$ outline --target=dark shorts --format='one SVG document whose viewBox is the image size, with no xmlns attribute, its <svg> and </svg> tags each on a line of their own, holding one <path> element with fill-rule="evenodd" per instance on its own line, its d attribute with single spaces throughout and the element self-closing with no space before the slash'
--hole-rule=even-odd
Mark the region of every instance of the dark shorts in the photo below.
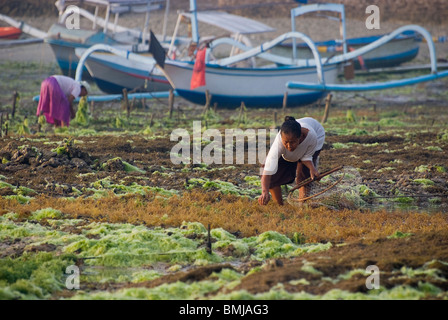
<svg viewBox="0 0 448 320">
<path fill-rule="evenodd" d="M 300 160 L 296 162 L 291 162 L 287 161 L 281 156 L 278 161 L 278 168 L 276 173 L 271 176 L 270 189 L 275 187 L 292 183 L 296 179 L 297 165 Z M 300 175 L 300 179 L 303 180 L 309 177 L 310 175 L 309 169 L 304 165 L 302 171 Z M 321 151 L 320 149 L 313 154 L 313 163 L 316 167 L 318 157 Z"/>
</svg>

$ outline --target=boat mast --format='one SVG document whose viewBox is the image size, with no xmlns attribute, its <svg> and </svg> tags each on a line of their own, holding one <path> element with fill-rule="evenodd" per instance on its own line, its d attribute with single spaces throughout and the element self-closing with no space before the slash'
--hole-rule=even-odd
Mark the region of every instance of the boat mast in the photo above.
<svg viewBox="0 0 448 320">
<path fill-rule="evenodd" d="M 168 18 L 170 7 L 170 0 L 166 0 L 166 4 L 164 17 L 163 26 L 162 37 L 163 41 L 166 41 L 166 36 L 167 24 Z"/>
<path fill-rule="evenodd" d="M 196 0 L 190 0 L 190 11 L 192 14 L 191 25 L 192 23 L 192 39 L 194 43 L 199 44 L 199 34 L 198 30 L 197 11 Z"/>
</svg>

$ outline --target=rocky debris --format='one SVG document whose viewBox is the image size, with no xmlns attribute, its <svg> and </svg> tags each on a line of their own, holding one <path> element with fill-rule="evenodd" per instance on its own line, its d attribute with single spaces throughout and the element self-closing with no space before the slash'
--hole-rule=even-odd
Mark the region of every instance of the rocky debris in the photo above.
<svg viewBox="0 0 448 320">
<path fill-rule="evenodd" d="M 35 147 L 30 147 L 29 145 L 17 146 L 17 143 L 11 142 L 6 146 L 0 150 L 0 158 L 1 160 L 0 169 L 6 171 L 13 172 L 29 168 L 29 166 L 38 170 L 48 167 L 56 168 L 61 166 L 65 166 L 81 170 L 90 169 L 90 167 L 94 162 L 88 153 L 83 151 L 70 140 L 63 140 L 65 141 L 56 148 L 52 150 L 44 149 L 39 149 Z"/>
<path fill-rule="evenodd" d="M 83 169 L 88 167 L 88 165 L 83 159 L 77 158 L 73 158 L 72 160 L 71 158 L 70 164 L 72 165 L 78 169 Z"/>
<path fill-rule="evenodd" d="M 125 171 L 125 165 L 122 161 L 121 159 L 117 158 L 113 159 L 111 159 L 104 163 L 103 166 L 104 170 L 107 171 L 113 172 L 120 171 Z"/>
</svg>

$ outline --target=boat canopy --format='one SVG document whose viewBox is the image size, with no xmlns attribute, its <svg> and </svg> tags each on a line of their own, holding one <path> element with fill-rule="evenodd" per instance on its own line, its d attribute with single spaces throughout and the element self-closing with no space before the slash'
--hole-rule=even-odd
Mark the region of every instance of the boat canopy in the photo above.
<svg viewBox="0 0 448 320">
<path fill-rule="evenodd" d="M 226 30 L 233 34 L 253 34 L 260 33 L 271 32 L 275 31 L 275 29 L 265 24 L 248 18 L 235 15 L 224 12 L 216 11 L 204 11 L 200 12 L 197 12 L 197 20 L 200 22 L 215 26 L 222 29 Z M 182 13 L 181 15 L 191 19 L 193 18 L 193 14 L 189 13 Z"/>
<path fill-rule="evenodd" d="M 154 10 L 156 7 L 161 8 L 165 0 L 57 0 L 56 5 L 61 13 L 66 7 L 70 5 L 85 4 L 90 4 L 96 6 L 102 6 L 109 7 L 111 13 L 122 13 L 133 12 L 140 13 Z"/>
</svg>

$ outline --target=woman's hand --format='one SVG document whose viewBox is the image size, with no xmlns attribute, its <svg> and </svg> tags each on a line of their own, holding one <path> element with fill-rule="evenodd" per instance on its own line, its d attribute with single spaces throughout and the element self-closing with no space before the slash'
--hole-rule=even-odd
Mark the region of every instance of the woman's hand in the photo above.
<svg viewBox="0 0 448 320">
<path fill-rule="evenodd" d="M 269 191 L 262 191 L 262 195 L 259 197 L 258 201 L 260 205 L 267 205 L 270 200 L 270 195 Z"/>
<path fill-rule="evenodd" d="M 318 181 L 320 178 L 320 174 L 315 168 L 314 170 L 310 170 L 310 176 L 313 181 Z"/>
<path fill-rule="evenodd" d="M 318 171 L 316 170 L 310 170 L 310 176 L 313 181 L 318 180 L 320 175 Z"/>
</svg>

